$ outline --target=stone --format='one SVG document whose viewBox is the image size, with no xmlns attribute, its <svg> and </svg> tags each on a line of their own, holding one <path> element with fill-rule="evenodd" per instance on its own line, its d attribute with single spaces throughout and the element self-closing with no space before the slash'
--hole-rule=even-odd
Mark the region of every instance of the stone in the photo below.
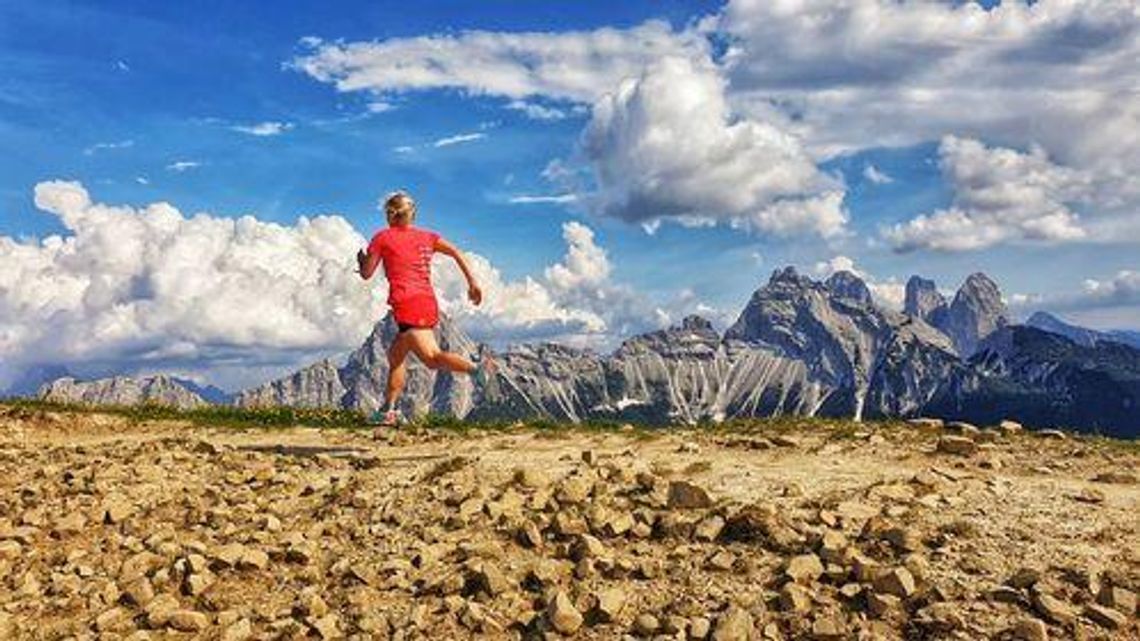
<svg viewBox="0 0 1140 641">
<path fill-rule="evenodd" d="M 1103 492 L 1098 489 L 1086 487 L 1081 489 L 1077 493 L 1070 495 L 1071 498 L 1079 502 L 1091 504 L 1099 504 L 1105 502 L 1105 496 Z"/>
<path fill-rule="evenodd" d="M 661 626 L 660 622 L 657 617 L 652 614 L 646 613 L 636 616 L 633 626 L 633 630 L 637 635 L 647 637 L 653 635 Z"/>
<path fill-rule="evenodd" d="M 112 607 L 95 618 L 95 629 L 100 632 L 120 632 L 131 627 L 131 619 L 130 614 L 126 609 L 119 607 Z"/>
<path fill-rule="evenodd" d="M 536 524 L 531 521 L 526 521 L 519 527 L 518 534 L 518 538 L 519 542 L 528 547 L 533 548 L 538 548 L 542 546 L 543 542 L 543 538 L 541 532 Z"/>
<path fill-rule="evenodd" d="M 1126 589 L 1106 584 L 1102 587 L 1097 596 L 1098 603 L 1129 615 L 1135 614 L 1137 610 L 1137 597 L 1135 593 Z"/>
<path fill-rule="evenodd" d="M 1006 584 L 1017 589 L 1026 589 L 1036 584 L 1041 578 L 1041 570 L 1031 567 L 1020 567 L 1006 582 Z"/>
<path fill-rule="evenodd" d="M 302 592 L 298 604 L 298 611 L 304 616 L 316 618 L 324 617 L 329 611 L 329 607 L 323 598 L 313 589 L 308 589 Z"/>
<path fill-rule="evenodd" d="M 1044 622 L 1036 618 L 1028 617 L 1019 620 L 1010 628 L 1010 633 L 1013 638 L 1019 641 L 1048 641 L 1048 629 Z"/>
<path fill-rule="evenodd" d="M 1129 619 L 1126 615 L 1111 608 L 1098 604 L 1090 603 L 1085 606 L 1084 615 L 1103 627 L 1110 629 L 1117 629 L 1122 628 L 1127 625 Z"/>
<path fill-rule="evenodd" d="M 583 617 L 571 601 L 565 592 L 559 591 L 550 599 L 547 609 L 547 616 L 554 629 L 563 634 L 575 634 L 583 623 Z"/>
<path fill-rule="evenodd" d="M 1066 440 L 1067 436 L 1064 432 L 1054 429 L 1043 429 L 1036 432 L 1037 436 L 1042 438 L 1056 440 Z"/>
<path fill-rule="evenodd" d="M 221 641 L 246 641 L 252 637 L 253 632 L 251 623 L 249 619 L 244 618 L 232 623 L 225 628 L 220 637 Z"/>
<path fill-rule="evenodd" d="M 975 454 L 977 450 L 977 445 L 972 439 L 962 436 L 947 435 L 940 438 L 937 443 L 937 451 L 940 452 L 962 456 L 969 456 Z"/>
<path fill-rule="evenodd" d="M 707 638 L 711 630 L 711 621 L 705 617 L 698 616 L 690 618 L 688 625 L 688 638 L 697 641 L 702 641 Z"/>
<path fill-rule="evenodd" d="M 712 500 L 706 491 L 701 487 L 686 481 L 673 481 L 669 483 L 668 496 L 668 508 L 673 509 L 698 509 L 707 508 L 712 505 Z"/>
<path fill-rule="evenodd" d="M 882 594 L 871 591 L 867 593 L 867 603 L 868 609 L 872 616 L 878 618 L 885 618 L 890 612 L 898 611 L 901 606 L 902 601 L 899 597 L 888 594 Z"/>
<path fill-rule="evenodd" d="M 920 533 L 914 529 L 906 527 L 892 527 L 883 532 L 882 537 L 889 542 L 898 550 L 902 552 L 915 552 L 924 548 L 922 537 Z"/>
<path fill-rule="evenodd" d="M 1069 604 L 1043 591 L 1034 590 L 1032 594 L 1032 602 L 1036 611 L 1042 615 L 1045 619 L 1059 625 L 1065 625 L 1075 620 L 1078 612 Z"/>
<path fill-rule="evenodd" d="M 788 560 L 783 572 L 785 576 L 795 583 L 809 583 L 817 579 L 823 574 L 824 570 L 823 564 L 818 556 L 814 554 L 805 554 L 795 556 Z"/>
<path fill-rule="evenodd" d="M 533 468 L 517 468 L 514 473 L 513 479 L 516 484 L 526 489 L 537 490 L 548 487 L 550 483 L 549 477 L 540 470 Z"/>
<path fill-rule="evenodd" d="M 117 524 L 121 523 L 130 517 L 135 511 L 134 505 L 124 497 L 120 495 L 111 495 L 103 502 L 103 515 L 102 520 L 104 524 Z"/>
<path fill-rule="evenodd" d="M 268 554 L 264 550 L 253 548 L 246 548 L 240 558 L 238 559 L 236 567 L 241 570 L 263 570 L 268 566 L 269 560 Z"/>
<path fill-rule="evenodd" d="M 212 573 L 205 571 L 187 575 L 183 582 L 183 590 L 185 594 L 192 596 L 200 596 L 214 584 L 215 577 Z"/>
<path fill-rule="evenodd" d="M 795 583 L 787 583 L 781 589 L 779 593 L 779 603 L 782 610 L 795 613 L 801 613 L 810 610 L 812 604 L 810 593 L 802 586 Z"/>
<path fill-rule="evenodd" d="M 1019 433 L 1023 431 L 1023 425 L 1019 422 L 1007 419 L 999 421 L 998 427 L 999 431 L 1005 435 L 1008 436 Z"/>
<path fill-rule="evenodd" d="M 1020 591 L 1011 587 L 1002 585 L 1004 586 L 997 586 L 988 593 L 990 600 L 1003 603 L 1020 603 L 1024 600 L 1023 595 Z"/>
<path fill-rule="evenodd" d="M 824 640 L 828 641 L 832 640 L 845 639 L 847 636 L 847 626 L 845 621 L 840 614 L 832 613 L 821 617 L 817 619 L 812 623 L 811 630 L 812 639 Z"/>
<path fill-rule="evenodd" d="M 561 503 L 575 505 L 583 503 L 588 500 L 592 489 L 591 484 L 584 478 L 580 476 L 571 476 L 562 481 L 556 494 L 555 498 Z"/>
<path fill-rule="evenodd" d="M 86 519 L 81 512 L 73 511 L 56 520 L 52 530 L 55 535 L 60 536 L 74 534 L 83 530 L 86 525 Z"/>
<path fill-rule="evenodd" d="M 595 610 L 600 621 L 605 622 L 612 622 L 617 619 L 626 602 L 626 596 L 624 590 L 618 587 L 611 587 L 597 592 L 595 596 L 596 603 Z"/>
<path fill-rule="evenodd" d="M 141 607 L 145 607 L 156 596 L 151 581 L 145 577 L 141 577 L 128 583 L 121 588 L 123 599 L 128 603 Z"/>
<path fill-rule="evenodd" d="M 941 602 L 928 605 L 916 611 L 915 622 L 928 630 L 945 633 L 965 628 L 965 621 L 961 614 L 957 605 L 950 602 Z"/>
<path fill-rule="evenodd" d="M 712 641 L 749 641 L 754 631 L 754 618 L 747 610 L 733 604 L 723 614 L 719 616 L 711 636 Z"/>
<path fill-rule="evenodd" d="M 912 574 L 904 567 L 895 567 L 879 573 L 873 580 L 873 588 L 876 592 L 895 596 L 904 599 L 908 598 L 916 592 L 916 586 Z"/>
<path fill-rule="evenodd" d="M 213 564 L 217 568 L 230 568 L 235 567 L 246 551 L 243 545 L 236 543 L 232 543 L 215 548 L 211 553 L 209 557 Z"/>
<path fill-rule="evenodd" d="M 209 625 L 209 619 L 205 614 L 192 610 L 180 609 L 170 613 L 167 623 L 168 626 L 178 631 L 185 632 L 200 632 L 206 629 Z"/>
<path fill-rule="evenodd" d="M 707 567 L 711 569 L 723 571 L 729 571 L 734 567 L 736 560 L 736 556 L 728 550 L 722 549 L 713 554 L 706 562 Z"/>
<path fill-rule="evenodd" d="M 606 546 L 597 538 L 589 534 L 580 534 L 575 540 L 570 549 L 570 556 L 573 560 L 578 561 L 587 558 L 599 559 L 609 556 L 609 552 Z"/>
<path fill-rule="evenodd" d="M 693 529 L 693 538 L 698 541 L 712 542 L 719 536 L 725 525 L 725 521 L 720 515 L 713 515 L 701 520 Z"/>
<path fill-rule="evenodd" d="M 835 562 L 840 559 L 844 552 L 849 547 L 849 542 L 846 536 L 842 532 L 828 529 L 821 538 L 819 549 L 819 555 L 822 560 L 829 562 Z"/>
<path fill-rule="evenodd" d="M 169 594 L 158 594 L 145 608 L 147 623 L 151 628 L 161 628 L 166 626 L 172 613 L 178 610 L 180 605 L 176 597 Z"/>
<path fill-rule="evenodd" d="M 939 429 L 943 427 L 944 423 L 943 419 L 935 418 L 927 418 L 922 417 L 918 418 L 907 419 L 907 423 L 914 426 Z"/>
</svg>

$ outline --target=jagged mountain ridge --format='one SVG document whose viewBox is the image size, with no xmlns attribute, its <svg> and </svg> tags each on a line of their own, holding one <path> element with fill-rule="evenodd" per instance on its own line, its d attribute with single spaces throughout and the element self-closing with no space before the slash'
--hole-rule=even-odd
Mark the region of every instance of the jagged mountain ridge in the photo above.
<svg viewBox="0 0 1140 641">
<path fill-rule="evenodd" d="M 155 404 L 187 409 L 206 406 L 209 402 L 186 387 L 184 383 L 171 376 L 159 374 L 154 376 L 138 378 L 119 376 L 91 381 L 79 381 L 71 377 L 63 377 L 42 386 L 37 396 L 44 400 L 56 402 L 127 406 L 145 404 Z"/>
<path fill-rule="evenodd" d="M 705 319 L 693 316 L 674 327 L 631 337 L 609 355 L 552 343 L 516 345 L 497 355 L 498 373 L 487 389 L 476 389 L 466 376 L 432 372 L 411 358 L 402 409 L 408 414 L 434 412 L 469 418 L 545 418 L 574 421 L 605 418 L 656 423 L 683 422 L 784 414 L 868 418 L 927 415 L 983 420 L 1032 417 L 1037 424 L 1048 424 L 1049 408 L 1089 398 L 1087 387 L 1097 377 L 1088 360 L 1107 348 L 1100 344 L 1082 358 L 1065 356 L 1069 375 L 1059 378 L 1026 377 L 1025 367 L 994 367 L 995 339 L 1011 328 L 998 286 L 983 274 L 971 274 L 949 304 L 929 280 L 913 278 L 908 282 L 906 311 L 901 313 L 876 307 L 865 283 L 852 273 L 838 272 L 821 283 L 788 268 L 774 272 L 768 282 L 754 293 L 735 323 L 721 336 Z M 337 407 L 369 411 L 380 405 L 387 374 L 385 350 L 396 330 L 391 319 L 384 319 L 342 367 L 326 360 L 237 395 L 234 403 L 245 406 Z M 437 332 L 441 346 L 471 357 L 487 351 L 444 318 Z M 1049 370 L 1049 351 L 1023 350 L 1015 361 Z M 1110 412 L 1118 426 L 1135 430 L 1137 418 Z M 1125 382 L 1137 367 L 1125 357 L 1118 367 Z M 1082 415 L 1064 407 L 1054 415 L 1068 417 Z M 1016 398 L 993 390 L 1021 389 Z M 1113 388 L 1128 396 L 1128 384 Z M 1007 399 L 1006 412 L 995 399 Z M 1099 428 L 1105 421 L 1089 421 Z"/>
</svg>

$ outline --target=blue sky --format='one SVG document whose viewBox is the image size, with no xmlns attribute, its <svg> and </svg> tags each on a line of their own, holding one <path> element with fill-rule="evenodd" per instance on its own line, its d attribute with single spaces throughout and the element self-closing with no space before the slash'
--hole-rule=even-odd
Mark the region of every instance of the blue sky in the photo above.
<svg viewBox="0 0 1140 641">
<path fill-rule="evenodd" d="M 1140 327 L 1137 285 L 1136 165 L 1134 72 L 1122 67 L 1092 78 L 1086 69 L 1127 56 L 1138 29 L 1124 2 L 1066 8 L 1047 2 L 990 8 L 983 26 L 940 27 L 953 5 L 918 7 L 865 0 L 852 6 L 883 13 L 874 22 L 806 0 L 787 15 L 746 0 L 739 2 L 421 3 L 283 3 L 0 2 L 0 146 L 0 236 L 32 246 L 52 235 L 74 236 L 61 216 L 35 206 L 35 185 L 54 180 L 80 183 L 93 203 L 138 208 L 165 201 L 187 218 L 200 211 L 221 219 L 247 215 L 292 229 L 301 217 L 340 215 L 363 237 L 378 227 L 377 198 L 400 187 L 418 197 L 422 221 L 489 262 L 507 284 L 534 279 L 549 289 L 557 311 L 488 320 L 473 331 L 490 340 L 529 336 L 523 326 L 576 319 L 614 340 L 615 332 L 700 309 L 724 326 L 772 270 L 789 263 L 817 276 L 844 265 L 864 275 L 884 302 L 896 303 L 907 275 L 920 272 L 950 291 L 971 271 L 994 275 L 1020 316 L 1040 306 L 1097 327 Z M 1053 78 L 1040 91 L 1069 90 L 1073 77 L 1115 109 L 1057 107 L 1033 93 L 1035 78 Z M 605 268 L 574 277 L 575 292 L 543 279 L 552 264 L 572 265 L 572 248 L 604 251 Z M 622 46 L 563 65 L 550 47 L 561 38 L 577 49 L 607 46 L 589 36 L 606 28 Z M 671 110 L 695 95 L 706 112 L 723 105 L 725 115 L 691 131 Z M 647 38 L 689 60 L 669 70 L 638 56 Z M 654 145 L 635 117 L 661 117 L 653 130 L 673 137 L 654 153 L 638 157 L 622 146 Z M 453 45 L 453 59 L 432 61 L 420 46 L 423 37 Z M 637 83 L 637 92 L 609 104 L 619 117 L 603 120 L 598 107 L 617 93 L 624 79 Z M 341 350 L 351 343 L 339 338 L 304 342 L 303 356 Z M 813 14 L 831 22 L 834 42 L 810 32 Z M 396 77 L 385 58 L 396 58 L 423 73 Z M 554 160 L 572 169 L 570 180 L 543 174 Z M 520 198 L 573 195 L 576 202 L 511 202 Z M 668 190 L 637 182 L 642 175 L 673 179 Z M 557 111 L 555 120 L 538 117 L 512 104 Z M 202 341 L 234 346 L 244 341 L 223 333 Z M 504 45 L 500 36 L 526 32 L 536 37 Z M 566 227 L 573 220 L 590 230 L 589 240 Z M 607 315 L 618 299 L 626 317 Z M 784 43 L 764 30 L 779 25 Z M 582 85 L 564 80 L 576 74 L 590 79 Z M 248 348 L 273 349 L 269 338 Z M 101 351 L 98 362 L 121 364 Z M 652 19 L 665 26 L 638 31 Z M 199 340 L 171 328 L 178 340 Z"/>
</svg>

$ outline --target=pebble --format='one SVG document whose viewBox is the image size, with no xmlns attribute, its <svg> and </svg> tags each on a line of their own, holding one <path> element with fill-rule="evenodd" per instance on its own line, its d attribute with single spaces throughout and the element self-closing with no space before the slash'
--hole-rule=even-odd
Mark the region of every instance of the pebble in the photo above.
<svg viewBox="0 0 1140 641">
<path fill-rule="evenodd" d="M 673 481 L 669 483 L 668 496 L 668 508 L 673 509 L 696 509 L 707 508 L 712 505 L 712 500 L 706 491 L 699 486 L 686 481 Z"/>
<path fill-rule="evenodd" d="M 754 631 L 754 620 L 752 615 L 746 610 L 738 606 L 732 605 L 718 618 L 711 637 L 712 641 L 749 641 Z"/>
<path fill-rule="evenodd" d="M 873 587 L 876 592 L 895 596 L 904 599 L 914 594 L 916 587 L 912 574 L 904 567 L 897 567 L 878 573 L 873 582 Z"/>
<path fill-rule="evenodd" d="M 977 452 L 977 444 L 970 438 L 963 436 L 946 435 L 940 438 L 937 443 L 937 451 L 956 455 L 965 456 L 972 455 Z"/>
<path fill-rule="evenodd" d="M 1048 629 L 1045 623 L 1038 619 L 1029 617 L 1021 619 L 1014 624 L 1010 631 L 1013 638 L 1019 641 L 1048 641 Z"/>
<path fill-rule="evenodd" d="M 575 607 L 564 591 L 558 591 L 550 600 L 547 610 L 547 614 L 551 624 L 556 631 L 565 634 L 574 634 L 581 626 L 584 620 L 582 615 Z"/>
<path fill-rule="evenodd" d="M 789 559 L 784 569 L 784 574 L 792 581 L 796 583 L 809 583 L 819 578 L 824 573 L 824 568 L 820 559 L 816 554 L 804 554 L 795 556 Z"/>
<path fill-rule="evenodd" d="M 1128 617 L 1124 614 L 1106 606 L 1095 604 L 1086 604 L 1084 611 L 1084 615 L 1103 627 L 1110 629 L 1116 629 L 1123 628 L 1128 622 Z"/>
</svg>

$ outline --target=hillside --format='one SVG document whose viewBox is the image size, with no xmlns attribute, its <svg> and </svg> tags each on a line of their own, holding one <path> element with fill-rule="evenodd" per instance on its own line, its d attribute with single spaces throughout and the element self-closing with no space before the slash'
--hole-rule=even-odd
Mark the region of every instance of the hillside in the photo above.
<svg viewBox="0 0 1140 641">
<path fill-rule="evenodd" d="M 374 440 L 360 430 L 299 428 L 235 430 L 209 424 L 201 411 L 158 421 L 140 413 L 78 412 L 27 404 L 0 407 L 0 638 L 499 638 L 651 638 L 688 639 L 1138 638 L 1135 595 L 1140 588 L 1140 492 L 1136 444 L 1091 437 L 971 426 L 792 419 L 735 422 L 711 429 L 605 430 L 519 425 L 502 429 L 410 429 Z"/>
</svg>

